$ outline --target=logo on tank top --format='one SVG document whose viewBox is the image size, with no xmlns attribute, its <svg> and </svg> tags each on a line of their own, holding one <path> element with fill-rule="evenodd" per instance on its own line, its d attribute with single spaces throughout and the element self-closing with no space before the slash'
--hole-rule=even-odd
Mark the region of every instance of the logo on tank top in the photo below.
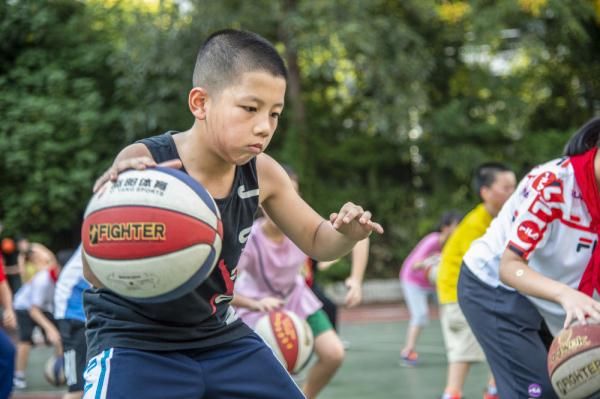
<svg viewBox="0 0 600 399">
<path fill-rule="evenodd" d="M 259 189 L 246 190 L 245 185 L 240 185 L 237 191 L 238 196 L 242 199 L 245 199 L 257 196 L 259 195 Z"/>
<path fill-rule="evenodd" d="M 245 244 L 247 241 L 251 231 L 251 227 L 247 227 L 249 228 L 242 229 L 239 234 L 238 237 L 239 243 L 241 244 Z"/>
</svg>

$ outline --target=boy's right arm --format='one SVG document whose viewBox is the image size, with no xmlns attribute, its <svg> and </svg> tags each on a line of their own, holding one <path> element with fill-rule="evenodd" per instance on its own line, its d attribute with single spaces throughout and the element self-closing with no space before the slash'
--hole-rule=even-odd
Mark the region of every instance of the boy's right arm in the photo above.
<svg viewBox="0 0 600 399">
<path fill-rule="evenodd" d="M 97 179 L 93 188 L 94 193 L 108 181 L 116 181 L 118 174 L 129 169 L 143 170 L 149 167 L 155 167 L 157 164 L 152 157 L 151 153 L 145 145 L 140 143 L 135 143 L 126 147 L 118 154 L 110 168 Z M 82 256 L 83 270 L 84 278 L 96 288 L 102 288 L 103 286 L 90 269 L 85 259 L 85 256 Z M 180 159 L 174 159 L 160 164 L 161 166 L 177 168 L 183 167 Z"/>
<path fill-rule="evenodd" d="M 4 309 L 3 312 L 3 322 L 5 327 L 12 329 L 16 329 L 16 319 L 12 303 L 12 294 L 9 286 L 6 280 L 2 280 L 0 283 L 0 302 Z"/>
<path fill-rule="evenodd" d="M 118 174 L 129 169 L 143 170 L 149 167 L 155 167 L 157 164 L 147 147 L 141 143 L 135 143 L 126 147 L 118 154 L 110 168 L 97 179 L 94 185 L 93 191 L 96 192 L 106 181 L 116 181 Z M 181 168 L 182 166 L 181 160 L 175 159 L 161 163 L 160 166 L 177 168 Z"/>
<path fill-rule="evenodd" d="M 62 345 L 60 335 L 57 329 L 54 325 L 44 314 L 41 309 L 36 306 L 32 306 L 29 311 L 30 316 L 44 331 L 49 341 L 60 351 L 62 351 Z"/>
</svg>

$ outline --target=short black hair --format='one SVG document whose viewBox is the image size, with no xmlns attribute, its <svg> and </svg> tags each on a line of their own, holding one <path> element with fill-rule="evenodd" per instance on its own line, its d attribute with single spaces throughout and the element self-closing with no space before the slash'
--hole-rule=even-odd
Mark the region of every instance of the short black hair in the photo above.
<svg viewBox="0 0 600 399">
<path fill-rule="evenodd" d="M 282 77 L 287 81 L 287 71 L 284 61 L 270 42 L 261 36 L 252 32 L 230 29 L 226 29 L 215 32 L 208 37 L 202 45 L 198 53 L 193 74 L 193 87 L 202 87 L 217 92 L 238 81 L 244 72 L 259 71 L 265 71 L 276 77 Z"/>
<path fill-rule="evenodd" d="M 499 162 L 489 162 L 479 165 L 477 168 L 474 175 L 472 185 L 475 192 L 480 196 L 481 189 L 484 187 L 491 187 L 494 183 L 498 174 L 504 172 L 513 172 L 510 168 L 504 164 Z"/>
<path fill-rule="evenodd" d="M 565 146 L 563 154 L 567 156 L 572 156 L 584 153 L 584 152 L 600 145 L 600 117 L 595 117 L 586 122 L 569 140 Z"/>
<path fill-rule="evenodd" d="M 457 210 L 450 210 L 443 213 L 436 227 L 436 231 L 441 232 L 442 228 L 445 227 L 450 226 L 455 223 L 459 223 L 463 218 L 463 214 Z"/>
</svg>

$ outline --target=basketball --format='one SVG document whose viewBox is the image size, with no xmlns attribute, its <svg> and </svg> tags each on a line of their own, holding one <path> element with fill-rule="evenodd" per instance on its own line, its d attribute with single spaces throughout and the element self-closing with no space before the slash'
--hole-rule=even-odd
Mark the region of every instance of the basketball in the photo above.
<svg viewBox="0 0 600 399">
<path fill-rule="evenodd" d="M 93 195 L 85 212 L 82 230 L 83 256 L 94 274 L 105 287 L 125 297 L 142 302 L 159 302 L 171 300 L 189 293 L 204 281 L 212 271 L 221 252 L 222 240 L 222 225 L 218 208 L 209 193 L 196 181 L 188 175 L 176 169 L 156 167 L 144 170 L 132 170 L 121 173 L 116 181 L 108 182 Z"/>
<path fill-rule="evenodd" d="M 255 330 L 271 348 L 278 359 L 290 374 L 297 374 L 304 368 L 310 359 L 314 346 L 314 340 L 312 332 L 307 322 L 299 317 L 294 313 L 290 311 L 276 310 L 260 318 L 256 325 Z"/>
<path fill-rule="evenodd" d="M 548 353 L 548 371 L 554 388 L 559 397 L 563 399 L 572 399 L 587 398 L 596 393 L 600 392 L 600 324 L 595 323 L 586 325 L 576 324 L 563 330 L 554 339 Z"/>
<path fill-rule="evenodd" d="M 46 362 L 44 368 L 44 377 L 51 385 L 56 386 L 61 386 L 66 383 L 66 379 L 64 369 L 64 360 L 63 356 L 52 355 Z"/>
</svg>

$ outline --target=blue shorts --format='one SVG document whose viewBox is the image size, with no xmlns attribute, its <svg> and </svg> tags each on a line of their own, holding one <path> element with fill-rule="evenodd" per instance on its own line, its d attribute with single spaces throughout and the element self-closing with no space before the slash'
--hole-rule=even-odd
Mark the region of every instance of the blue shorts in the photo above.
<svg viewBox="0 0 600 399">
<path fill-rule="evenodd" d="M 547 372 L 547 349 L 542 336 L 543 320 L 538 311 L 526 297 L 516 291 L 509 290 L 501 286 L 494 288 L 484 283 L 472 273 L 470 269 L 462 264 L 458 285 L 458 298 L 459 304 L 475 336 L 481 345 L 496 381 L 499 397 L 504 398 L 529 398 L 558 399 Z"/>
<path fill-rule="evenodd" d="M 0 399 L 8 399 L 12 390 L 15 358 L 16 350 L 10 339 L 0 327 Z"/>
<path fill-rule="evenodd" d="M 227 398 L 252 399 L 277 399 L 281 398 L 300 399 L 305 397 L 290 376 L 259 336 L 253 333 L 229 343 L 201 351 L 156 352 L 122 348 L 107 349 L 89 361 L 84 376 L 85 380 L 84 399 L 97 399 L 104 398 L 117 399 L 124 398 L 165 399 L 223 399 Z"/>
</svg>

